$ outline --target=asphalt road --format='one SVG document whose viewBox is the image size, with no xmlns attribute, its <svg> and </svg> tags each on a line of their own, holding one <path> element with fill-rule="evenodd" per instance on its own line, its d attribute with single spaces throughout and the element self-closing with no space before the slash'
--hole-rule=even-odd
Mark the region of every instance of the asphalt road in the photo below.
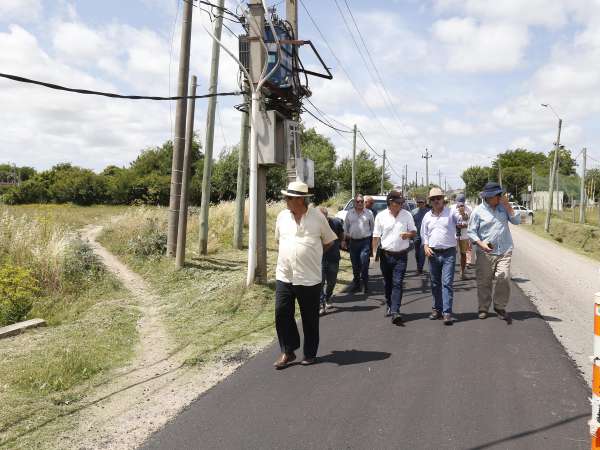
<svg viewBox="0 0 600 450">
<path fill-rule="evenodd" d="M 510 326 L 493 316 L 485 320 L 476 319 L 476 287 L 473 280 L 455 282 L 455 308 L 459 321 L 451 327 L 427 319 L 431 304 L 428 280 L 415 274 L 412 253 L 402 310 L 407 323 L 402 327 L 393 326 L 383 315 L 382 279 L 372 277 L 372 295 L 346 295 L 338 297 L 338 309 L 321 320 L 321 342 L 318 364 L 306 367 L 297 364 L 276 372 L 272 365 L 279 352 L 277 345 L 273 345 L 240 368 L 237 372 L 201 396 L 176 418 L 144 444 L 143 449 L 542 449 L 588 449 L 589 392 L 586 384 L 542 317 L 518 288 L 514 287 L 509 307 L 514 321 Z"/>
</svg>

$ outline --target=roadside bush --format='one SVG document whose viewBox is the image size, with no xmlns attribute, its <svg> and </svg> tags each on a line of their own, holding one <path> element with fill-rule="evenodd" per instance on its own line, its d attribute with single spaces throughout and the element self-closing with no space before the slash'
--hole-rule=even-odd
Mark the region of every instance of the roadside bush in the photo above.
<svg viewBox="0 0 600 450">
<path fill-rule="evenodd" d="M 34 302 L 40 291 L 37 280 L 32 275 L 28 269 L 22 267 L 9 264 L 5 264 L 0 267 L 0 326 L 9 325 L 26 319 L 28 314 L 31 310 Z"/>
<path fill-rule="evenodd" d="M 70 243 L 67 248 L 64 257 L 63 276 L 65 281 L 69 283 L 81 283 L 82 281 L 93 282 L 103 275 L 105 271 L 102 263 L 99 257 L 94 252 L 89 243 L 77 238 Z"/>
<path fill-rule="evenodd" d="M 140 229 L 139 233 L 130 239 L 129 240 L 127 246 L 130 252 L 137 256 L 144 257 L 159 256 L 166 253 L 167 235 L 158 225 L 158 220 L 153 218 L 148 218 Z"/>
</svg>

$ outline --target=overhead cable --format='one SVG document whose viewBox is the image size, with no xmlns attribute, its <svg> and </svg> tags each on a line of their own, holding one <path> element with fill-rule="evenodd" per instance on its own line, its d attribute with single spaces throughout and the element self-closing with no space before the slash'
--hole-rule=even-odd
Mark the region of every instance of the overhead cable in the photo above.
<svg viewBox="0 0 600 450">
<path fill-rule="evenodd" d="M 51 83 L 31 79 L 15 75 L 0 73 L 0 77 L 19 82 L 43 86 L 51 89 L 87 95 L 94 95 L 112 98 L 138 100 L 151 100 L 164 101 L 186 99 L 198 99 L 221 96 L 236 96 L 241 95 L 244 93 L 239 91 L 191 96 L 167 96 L 169 97 L 157 96 L 125 95 L 107 92 L 97 91 L 67 87 Z"/>
</svg>

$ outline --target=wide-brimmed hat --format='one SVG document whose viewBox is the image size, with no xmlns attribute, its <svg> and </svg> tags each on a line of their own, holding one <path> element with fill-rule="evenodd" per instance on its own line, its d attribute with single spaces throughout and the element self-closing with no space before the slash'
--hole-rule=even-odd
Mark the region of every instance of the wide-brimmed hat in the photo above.
<svg viewBox="0 0 600 450">
<path fill-rule="evenodd" d="M 484 186 L 483 191 L 479 194 L 483 198 L 487 198 L 494 197 L 498 195 L 501 195 L 505 193 L 505 191 L 498 182 L 489 182 Z"/>
<path fill-rule="evenodd" d="M 308 192 L 308 187 L 306 183 L 299 181 L 296 181 L 289 183 L 287 190 L 281 190 L 282 194 L 287 197 L 308 197 L 313 195 Z"/>
<path fill-rule="evenodd" d="M 465 201 L 466 199 L 464 194 L 458 194 L 456 197 L 456 202 L 459 203 L 465 203 Z"/>
<path fill-rule="evenodd" d="M 430 189 L 428 196 L 428 199 L 430 199 L 433 197 L 437 197 L 439 196 L 444 197 L 444 192 L 439 188 L 435 187 Z"/>
<path fill-rule="evenodd" d="M 388 193 L 386 200 L 387 200 L 388 205 L 393 202 L 394 203 L 401 205 L 405 203 L 405 199 L 402 192 L 397 190 L 392 190 L 392 191 Z"/>
</svg>

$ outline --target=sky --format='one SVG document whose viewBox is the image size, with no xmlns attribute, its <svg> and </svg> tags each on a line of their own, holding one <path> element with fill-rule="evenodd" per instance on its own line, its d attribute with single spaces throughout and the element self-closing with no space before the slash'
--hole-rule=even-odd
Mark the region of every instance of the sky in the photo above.
<svg viewBox="0 0 600 450">
<path fill-rule="evenodd" d="M 430 151 L 430 181 L 461 188 L 460 173 L 471 165 L 489 165 L 497 153 L 516 148 L 548 152 L 556 139 L 557 117 L 540 103 L 548 103 L 563 120 L 561 142 L 577 156 L 585 146 L 591 157 L 587 167 L 600 167 L 600 125 L 600 0 L 302 0 L 299 9 L 299 38 L 312 41 L 332 71 L 334 80 L 310 78 L 311 102 L 342 130 L 356 125 L 379 155 L 385 149 L 389 158 L 389 175 L 397 183 L 406 164 L 410 181 L 425 177 L 425 148 Z M 0 72 L 81 88 L 138 95 L 176 95 L 182 0 L 78 0 L 0 0 Z M 172 138 L 175 109 L 174 102 L 120 100 L 66 93 L 0 79 L 0 161 L 46 169 L 63 161 L 100 171 L 107 165 L 127 165 L 143 150 Z M 194 7 L 191 64 L 191 73 L 199 76 L 198 94 L 206 93 L 210 68 L 211 41 L 203 26 L 212 27 L 207 14 Z M 234 107 L 242 99 L 223 97 L 218 100 L 214 155 L 239 142 L 240 114 Z M 335 144 L 339 160 L 352 153 L 351 133 L 338 133 L 303 113 L 303 123 L 328 137 Z M 222 52 L 219 70 L 219 92 L 237 90 L 238 69 L 235 62 Z M 205 134 L 207 100 L 197 101 L 195 129 L 202 142 Z M 240 27 L 229 23 L 232 33 L 224 29 L 223 41 L 235 54 Z M 300 55 L 309 67 L 317 67 L 308 50 L 302 49 Z M 284 16 L 284 1 L 267 1 Z M 238 1 L 226 0 L 226 5 L 235 11 Z M 359 138 L 359 149 L 367 147 Z"/>
</svg>

